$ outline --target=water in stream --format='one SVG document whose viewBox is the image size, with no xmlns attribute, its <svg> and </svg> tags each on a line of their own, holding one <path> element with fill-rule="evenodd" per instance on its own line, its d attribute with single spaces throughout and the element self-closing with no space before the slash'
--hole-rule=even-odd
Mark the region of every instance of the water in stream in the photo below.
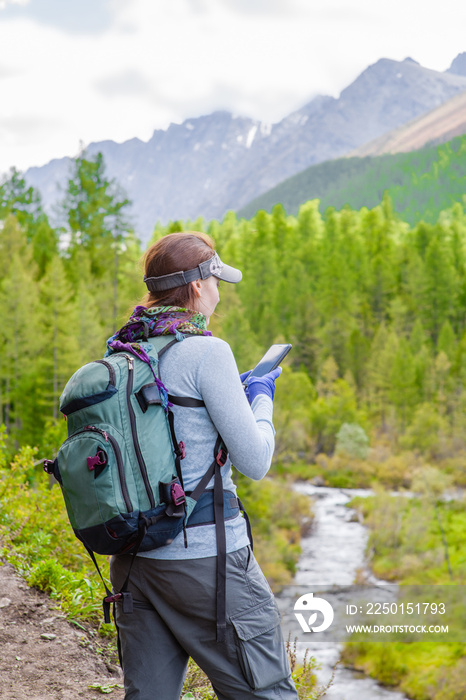
<svg viewBox="0 0 466 700">
<path fill-rule="evenodd" d="M 369 491 L 318 487 L 305 483 L 296 485 L 297 490 L 313 498 L 315 503 L 313 508 L 315 516 L 312 533 L 301 540 L 302 552 L 294 582 L 294 586 L 318 585 L 322 593 L 334 586 L 349 586 L 354 583 L 358 569 L 364 569 L 364 554 L 367 538 L 367 530 L 354 518 L 355 512 L 345 506 L 356 495 L 368 495 Z M 351 670 L 338 667 L 331 687 L 325 697 L 329 700 L 406 700 L 406 696 L 401 693 L 379 686 L 375 681 Z M 332 674 L 332 670 L 340 655 L 342 645 L 331 642 L 313 642 L 317 635 L 310 635 L 310 641 L 305 643 L 311 654 L 322 667 L 317 675 L 321 684 L 326 684 Z M 296 588 L 289 586 L 278 596 L 277 601 L 282 611 L 292 610 L 296 597 Z M 284 625 L 285 638 L 290 631 L 293 639 L 294 629 L 288 630 Z"/>
</svg>

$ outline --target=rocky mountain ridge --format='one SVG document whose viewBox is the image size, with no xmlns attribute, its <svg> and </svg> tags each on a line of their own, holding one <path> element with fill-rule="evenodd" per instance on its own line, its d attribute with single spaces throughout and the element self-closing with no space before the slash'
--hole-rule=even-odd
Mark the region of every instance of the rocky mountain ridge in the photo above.
<svg viewBox="0 0 466 700">
<path fill-rule="evenodd" d="M 466 133 L 466 90 L 456 95 L 438 107 L 391 131 L 347 154 L 351 157 L 379 156 L 388 153 L 395 153 L 408 152 L 420 149 L 427 145 L 436 145 L 450 140 L 455 137 Z"/>
<path fill-rule="evenodd" d="M 320 96 L 274 125 L 220 111 L 185 121 L 182 125 L 171 124 L 167 130 L 156 130 L 148 142 L 132 139 L 121 144 L 109 141 L 90 144 L 87 150 L 89 155 L 102 151 L 109 176 L 117 180 L 132 201 L 132 216 L 137 234 L 146 241 L 158 220 L 164 223 L 174 219 L 221 218 L 227 210 L 240 208 L 252 199 L 287 178 L 314 164 L 340 157 L 435 108 L 466 89 L 466 72 L 461 53 L 444 73 L 425 68 L 409 58 L 401 62 L 383 58 L 369 67 L 336 98 Z M 64 158 L 25 172 L 26 180 L 42 193 L 46 210 L 50 211 L 60 195 L 56 183 L 65 186 L 71 160 Z"/>
</svg>

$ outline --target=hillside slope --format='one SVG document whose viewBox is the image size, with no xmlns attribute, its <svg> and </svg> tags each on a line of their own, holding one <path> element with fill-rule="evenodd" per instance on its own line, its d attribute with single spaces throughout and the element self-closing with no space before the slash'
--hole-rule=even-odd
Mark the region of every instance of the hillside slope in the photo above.
<svg viewBox="0 0 466 700">
<path fill-rule="evenodd" d="M 348 156 L 353 157 L 375 156 L 389 153 L 407 152 L 420 149 L 427 145 L 431 145 L 445 142 L 455 137 L 466 133 L 466 90 L 450 99 L 446 103 L 400 127 L 385 134 L 350 152 Z"/>
<path fill-rule="evenodd" d="M 395 210 L 407 221 L 412 224 L 422 220 L 432 223 L 437 220 L 439 212 L 450 207 L 456 202 L 462 202 L 466 191 L 466 134 L 440 146 L 421 149 L 408 153 L 359 158 L 343 158 L 314 166 L 287 180 L 238 211 L 239 216 L 250 218 L 260 209 L 271 210 L 275 204 L 281 203 L 289 214 L 296 214 L 300 205 L 311 199 L 319 199 L 321 213 L 331 206 L 339 209 L 347 204 L 356 210 L 364 206 L 373 207 L 381 201 L 385 191 L 391 197 Z"/>
<path fill-rule="evenodd" d="M 0 649 L 0 697 L 6 700 L 74 700 L 78 697 L 96 700 L 106 686 L 111 686 L 113 700 L 122 700 L 124 694 L 120 667 L 106 662 L 101 650 L 98 654 L 96 648 L 105 647 L 104 641 L 91 635 L 82 624 L 78 627 L 70 624 L 56 608 L 56 603 L 45 594 L 29 587 L 14 571 L 11 566 L 0 561 Z"/>
</svg>

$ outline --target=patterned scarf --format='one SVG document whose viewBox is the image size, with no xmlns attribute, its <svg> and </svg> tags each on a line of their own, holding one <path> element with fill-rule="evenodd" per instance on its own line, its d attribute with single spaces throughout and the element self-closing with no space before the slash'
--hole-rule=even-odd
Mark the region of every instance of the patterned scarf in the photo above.
<svg viewBox="0 0 466 700">
<path fill-rule="evenodd" d="M 141 306 L 136 306 L 127 324 L 106 342 L 109 349 L 113 341 L 117 339 L 124 342 L 131 343 L 144 339 L 144 327 L 148 328 L 149 337 L 172 334 L 181 342 L 184 338 L 184 334 L 206 335 L 211 336 L 211 332 L 207 331 L 206 317 L 200 313 L 192 312 L 188 309 L 174 306 L 163 306 L 148 308 Z"/>
<path fill-rule="evenodd" d="M 172 404 L 168 401 L 168 394 L 166 388 L 157 376 L 153 365 L 155 360 L 151 358 L 139 343 L 147 335 L 151 337 L 173 334 L 178 342 L 184 340 L 186 334 L 204 335 L 211 336 L 211 332 L 207 331 L 207 324 L 205 316 L 200 313 L 192 312 L 184 308 L 172 306 L 164 306 L 148 308 L 141 306 L 136 306 L 128 322 L 118 331 L 108 339 L 106 357 L 116 352 L 127 352 L 137 357 L 149 365 L 161 395 L 163 408 L 167 411 Z"/>
</svg>

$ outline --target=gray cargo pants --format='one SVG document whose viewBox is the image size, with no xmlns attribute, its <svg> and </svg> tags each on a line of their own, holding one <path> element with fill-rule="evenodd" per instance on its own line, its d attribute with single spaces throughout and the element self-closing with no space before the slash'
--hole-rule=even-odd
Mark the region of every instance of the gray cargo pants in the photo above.
<svg viewBox="0 0 466 700">
<path fill-rule="evenodd" d="M 227 586 L 226 590 L 227 624 L 226 642 L 216 642 L 216 557 L 178 561 L 135 557 L 129 587 L 134 599 L 134 612 L 126 615 L 117 602 L 116 611 L 121 647 L 125 687 L 125 700 L 179 700 L 186 672 L 188 658 L 192 657 L 208 676 L 219 700 L 248 700 L 255 697 L 264 700 L 297 700 L 298 696 L 292 679 L 279 623 L 280 617 L 271 590 L 249 547 L 227 555 Z M 118 591 L 127 575 L 131 556 L 123 555 L 111 559 L 111 579 L 114 590 Z"/>
</svg>

